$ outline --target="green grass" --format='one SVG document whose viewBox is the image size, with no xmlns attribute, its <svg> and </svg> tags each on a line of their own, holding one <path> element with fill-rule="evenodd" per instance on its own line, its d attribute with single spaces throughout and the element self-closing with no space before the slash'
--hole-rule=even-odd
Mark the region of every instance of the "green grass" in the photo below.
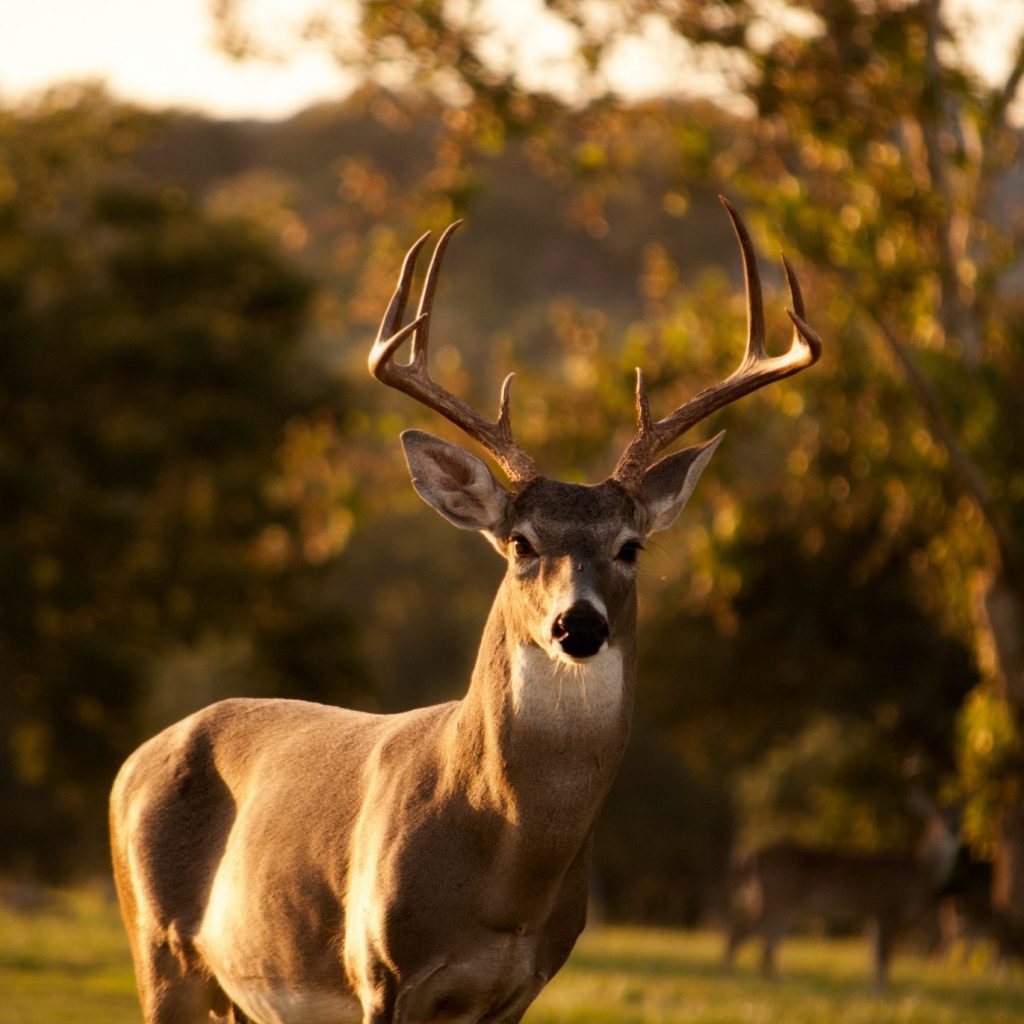
<svg viewBox="0 0 1024 1024">
<path fill-rule="evenodd" d="M 1024 970 L 999 974 L 973 966 L 925 961 L 907 953 L 895 959 L 891 991 L 884 997 L 873 996 L 867 979 L 868 949 L 864 940 L 827 941 L 797 938 L 784 942 L 780 954 L 781 981 L 766 983 L 757 975 L 755 949 L 747 948 L 733 977 L 720 972 L 721 937 L 707 932 L 608 927 L 585 933 L 568 964 L 526 1015 L 528 1024 L 861 1024 L 1009 1024 L 1024 1021 Z M 114 905 L 98 892 L 82 891 L 59 895 L 43 910 L 23 914 L 0 908 L 0 1024 L 138 1024 L 140 1020 L 127 946 Z"/>
<path fill-rule="evenodd" d="M 0 907 L 0 1024 L 137 1024 L 141 1021 L 127 941 L 114 905 L 98 891 L 87 890 L 57 894 L 43 909 L 22 914 Z"/>
<path fill-rule="evenodd" d="M 584 934 L 565 968 L 536 1002 L 527 1018 L 530 1024 L 732 1024 L 962 1024 L 1020 1024 L 1024 1019 L 1024 974 L 1018 970 L 1001 976 L 974 966 L 926 961 L 907 953 L 894 959 L 890 992 L 876 997 L 868 982 L 869 947 L 865 940 L 788 939 L 779 947 L 780 980 L 768 983 L 759 978 L 754 947 L 744 949 L 734 975 L 721 972 L 722 938 L 714 933 L 624 928 L 607 928 Z"/>
</svg>

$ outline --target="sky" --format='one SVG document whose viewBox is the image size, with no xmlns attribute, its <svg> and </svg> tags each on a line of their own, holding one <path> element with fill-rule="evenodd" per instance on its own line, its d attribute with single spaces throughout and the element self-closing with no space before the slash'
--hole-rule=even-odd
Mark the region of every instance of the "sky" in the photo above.
<svg viewBox="0 0 1024 1024">
<path fill-rule="evenodd" d="M 353 81 L 324 53 L 311 50 L 300 52 L 283 64 L 233 61 L 216 50 L 208 0 L 0 0 L 0 101 L 18 100 L 60 80 L 88 78 L 104 80 L 116 95 L 148 105 L 188 107 L 214 116 L 276 118 L 288 116 L 313 102 L 341 98 Z M 948 16 L 967 21 L 978 70 L 992 81 L 1006 75 L 1012 42 L 1024 28 L 1024 0 L 945 0 Z M 680 83 L 680 66 L 687 61 L 655 32 L 648 44 L 625 49 L 614 68 L 617 86 L 628 85 L 636 95 L 649 95 Z M 540 6 L 539 0 L 517 0 L 511 7 L 494 0 L 504 19 L 515 13 L 506 36 L 514 60 L 522 57 L 528 40 L 530 67 L 553 82 L 566 73 L 566 62 L 558 60 L 559 34 L 525 28 L 528 8 Z M 248 7 L 265 25 L 286 27 L 312 5 L 311 0 L 247 0 Z"/>
<path fill-rule="evenodd" d="M 317 100 L 336 98 L 346 93 L 348 84 L 343 72 L 325 55 L 307 51 L 280 67 L 263 62 L 234 62 L 216 51 L 207 0 L 0 0 L 0 99 L 16 100 L 51 83 L 72 78 L 100 78 L 119 96 L 153 106 L 183 106 L 226 117 L 284 117 Z"/>
</svg>

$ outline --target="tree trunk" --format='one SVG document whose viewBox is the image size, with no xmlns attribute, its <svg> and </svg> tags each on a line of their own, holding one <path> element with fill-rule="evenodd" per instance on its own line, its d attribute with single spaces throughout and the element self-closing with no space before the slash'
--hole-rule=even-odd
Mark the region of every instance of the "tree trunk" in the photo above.
<svg viewBox="0 0 1024 1024">
<path fill-rule="evenodd" d="M 1015 929 L 1024 929 L 1024 755 L 1016 750 L 1006 767 L 1002 782 L 1002 796 L 993 882 L 993 904 Z M 998 666 L 998 682 L 1011 714 L 1018 736 L 1024 735 L 1024 588 L 1015 585 L 1004 571 L 995 575 L 985 594 L 984 608 L 987 625 L 993 640 Z"/>
</svg>

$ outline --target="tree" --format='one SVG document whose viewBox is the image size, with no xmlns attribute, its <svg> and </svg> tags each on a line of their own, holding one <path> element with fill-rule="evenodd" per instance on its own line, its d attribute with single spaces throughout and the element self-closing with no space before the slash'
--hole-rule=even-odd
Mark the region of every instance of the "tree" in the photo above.
<svg viewBox="0 0 1024 1024">
<path fill-rule="evenodd" d="M 554 98 L 501 44 L 480 3 L 359 4 L 340 54 L 372 78 L 383 76 L 454 98 L 459 111 L 449 118 L 448 165 L 465 175 L 465 146 L 452 145 L 450 135 L 492 150 L 513 132 L 550 137 L 565 102 L 602 96 L 608 58 L 625 37 L 641 35 L 655 22 L 715 61 L 734 96 L 746 99 L 751 118 L 716 168 L 764 209 L 767 224 L 822 270 L 814 284 L 816 295 L 829 294 L 830 318 L 845 360 L 857 346 L 871 346 L 875 366 L 895 375 L 917 397 L 915 408 L 891 399 L 891 382 L 857 372 L 865 398 L 840 393 L 826 430 L 860 440 L 873 419 L 885 428 L 867 446 L 868 471 L 889 494 L 888 517 L 929 523 L 929 536 L 912 555 L 923 582 L 944 598 L 935 612 L 973 634 L 980 663 L 989 676 L 965 710 L 962 777 L 975 799 L 974 837 L 997 847 L 996 899 L 1014 918 L 1024 923 L 1024 597 L 1021 448 L 1019 421 L 1022 340 L 1019 292 L 1009 285 L 1021 228 L 1010 199 L 1021 139 L 1009 116 L 1024 76 L 1024 38 L 1001 82 L 980 78 L 942 0 L 807 0 L 772 6 L 759 0 L 618 3 L 613 10 L 570 0 L 550 0 L 543 11 L 575 35 L 576 97 Z M 219 22 L 236 53 L 252 48 L 245 35 L 245 0 L 220 0 Z M 307 27 L 309 37 L 337 41 L 335 4 L 323 3 Z M 601 165 L 611 153 L 590 150 Z"/>
<path fill-rule="evenodd" d="M 1024 72 L 1024 38 L 1004 81 L 989 86 L 972 71 L 961 41 L 951 30 L 940 0 L 867 5 L 833 1 L 799 5 L 815 22 L 808 34 L 785 33 L 760 51 L 749 44 L 750 12 L 737 4 L 744 53 L 752 66 L 747 92 L 756 104 L 757 118 L 750 148 L 738 158 L 750 195 L 760 199 L 767 215 L 812 263 L 829 270 L 833 323 L 844 323 L 846 339 L 874 344 L 878 362 L 898 374 L 917 399 L 916 407 L 903 405 L 888 430 L 904 434 L 919 451 L 913 488 L 905 487 L 907 465 L 897 481 L 918 517 L 945 497 L 955 514 L 926 516 L 934 535 L 923 539 L 915 555 L 923 576 L 946 589 L 945 614 L 974 624 L 979 661 L 990 673 L 981 690 L 1004 705 L 1014 726 L 987 765 L 988 778 L 964 776 L 976 790 L 968 795 L 999 804 L 993 830 L 977 812 L 971 820 L 976 838 L 996 845 L 995 901 L 1019 924 L 1024 924 L 1024 774 L 1019 738 L 1024 720 L 1024 525 L 1020 460 L 1024 437 L 1019 424 L 1022 343 L 1019 294 L 1008 285 L 1022 229 L 1007 201 L 1022 140 L 1008 115 Z M 982 737 L 968 728 L 963 756 L 969 763 Z M 990 643 L 995 659 L 983 657 Z"/>
<path fill-rule="evenodd" d="M 1010 116 L 1024 77 L 1024 32 L 1001 81 L 988 82 L 978 74 L 942 0 L 916 2 L 819 0 L 785 5 L 790 17 L 768 25 L 766 4 L 740 1 L 708 4 L 646 4 L 626 7 L 625 19 L 635 29 L 642 19 L 661 18 L 695 47 L 715 47 L 729 82 L 752 106 L 747 128 L 717 163 L 762 211 L 764 236 L 787 241 L 818 272 L 811 283 L 819 310 L 825 301 L 840 361 L 813 440 L 797 451 L 836 492 L 853 498 L 836 502 L 837 521 L 855 528 L 869 509 L 903 544 L 935 616 L 971 639 L 984 679 L 964 704 L 960 757 L 961 783 L 969 800 L 968 834 L 995 856 L 994 900 L 1020 926 L 1024 926 L 1024 546 L 1020 370 L 1024 352 L 1017 259 L 1023 227 L 1011 197 L 1020 187 L 1021 131 Z M 844 455 L 855 444 L 860 464 Z M 585 7 L 570 5 L 580 19 Z"/>
<path fill-rule="evenodd" d="M 0 111 L 0 496 L 0 672 L 5 692 L 0 735 L 0 799 L 5 817 L 20 823 L 0 851 L 3 864 L 55 875 L 96 865 L 103 853 L 106 792 L 118 762 L 136 742 L 152 667 L 174 644 L 193 644 L 212 635 L 248 637 L 279 691 L 317 692 L 301 659 L 316 656 L 309 640 L 326 631 L 345 633 L 338 615 L 308 614 L 320 601 L 307 592 L 323 586 L 324 559 L 302 556 L 304 503 L 292 499 L 303 474 L 288 463 L 284 424 L 291 422 L 292 447 L 309 431 L 308 409 L 339 396 L 323 375 L 311 376 L 301 343 L 312 287 L 254 222 L 207 215 L 179 185 L 144 180 L 137 165 L 139 151 L 159 128 L 158 118 L 114 103 L 96 90 L 74 88 L 49 94 L 32 107 Z M 329 667 L 356 680 L 355 664 L 335 656 Z"/>
</svg>

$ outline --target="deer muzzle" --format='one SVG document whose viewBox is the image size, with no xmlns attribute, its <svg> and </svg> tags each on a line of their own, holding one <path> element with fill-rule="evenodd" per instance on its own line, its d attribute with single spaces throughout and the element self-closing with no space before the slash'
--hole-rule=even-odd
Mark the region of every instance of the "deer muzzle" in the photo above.
<svg viewBox="0 0 1024 1024">
<path fill-rule="evenodd" d="M 589 601 L 583 600 L 576 602 L 566 611 L 557 616 L 552 626 L 552 637 L 560 646 L 564 653 L 574 658 L 587 658 L 597 653 L 609 638 L 609 628 L 607 620 Z"/>
</svg>

